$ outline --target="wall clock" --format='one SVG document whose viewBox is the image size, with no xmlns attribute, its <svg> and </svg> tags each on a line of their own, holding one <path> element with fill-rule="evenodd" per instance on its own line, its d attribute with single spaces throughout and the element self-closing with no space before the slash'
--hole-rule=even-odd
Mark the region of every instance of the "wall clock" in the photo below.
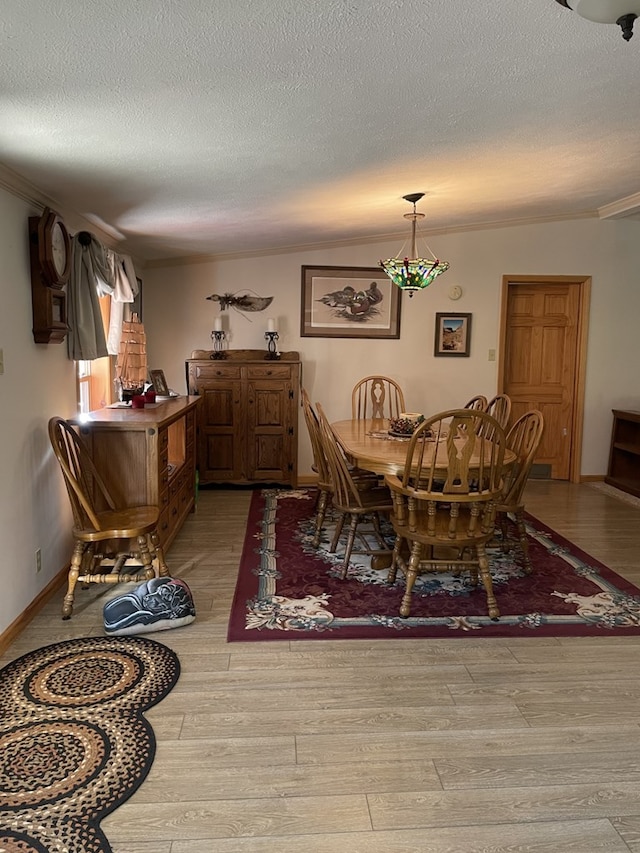
<svg viewBox="0 0 640 853">
<path fill-rule="evenodd" d="M 62 342 L 68 332 L 65 284 L 68 280 L 71 268 L 71 241 L 67 230 L 61 217 L 54 211 L 46 207 L 41 217 L 29 217 L 29 235 L 34 339 L 36 343 Z"/>
</svg>

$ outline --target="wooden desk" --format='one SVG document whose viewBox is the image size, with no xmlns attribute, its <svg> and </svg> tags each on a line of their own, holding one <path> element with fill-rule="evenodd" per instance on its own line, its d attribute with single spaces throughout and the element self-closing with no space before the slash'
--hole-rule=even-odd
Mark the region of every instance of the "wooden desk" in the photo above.
<svg viewBox="0 0 640 853">
<path fill-rule="evenodd" d="M 160 506 L 159 536 L 165 549 L 173 540 L 189 512 L 193 511 L 195 504 L 195 453 L 196 409 L 199 403 L 199 397 L 180 397 L 140 409 L 110 407 L 95 411 L 74 420 L 108 489 L 117 505 L 127 507 L 146 504 Z"/>
<path fill-rule="evenodd" d="M 403 474 L 409 440 L 403 439 L 376 437 L 370 433 L 386 433 L 389 427 L 389 421 L 376 419 L 336 421 L 331 425 L 345 452 L 357 466 L 380 474 Z M 436 464 L 446 470 L 448 463 L 445 442 L 441 441 L 437 448 Z M 504 466 L 512 464 L 516 457 L 512 451 L 505 450 Z M 471 465 L 481 457 L 477 451 L 471 458 Z M 428 448 L 435 448 L 435 443 L 428 443 Z"/>
</svg>

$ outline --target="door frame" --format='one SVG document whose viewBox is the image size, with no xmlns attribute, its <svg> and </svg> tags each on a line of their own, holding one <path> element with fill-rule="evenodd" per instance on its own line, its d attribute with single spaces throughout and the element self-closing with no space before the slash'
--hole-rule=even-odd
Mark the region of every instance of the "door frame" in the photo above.
<svg viewBox="0 0 640 853">
<path fill-rule="evenodd" d="M 509 286 L 525 283 L 548 285 L 573 283 L 579 285 L 579 311 L 577 321 L 576 359 L 572 413 L 572 428 L 570 458 L 570 483 L 581 483 L 581 465 L 584 418 L 584 401 L 586 378 L 587 346 L 590 304 L 591 276 L 543 275 L 504 275 L 502 279 L 500 325 L 497 372 L 499 394 L 504 392 L 505 351 L 507 331 L 507 311 Z"/>
</svg>

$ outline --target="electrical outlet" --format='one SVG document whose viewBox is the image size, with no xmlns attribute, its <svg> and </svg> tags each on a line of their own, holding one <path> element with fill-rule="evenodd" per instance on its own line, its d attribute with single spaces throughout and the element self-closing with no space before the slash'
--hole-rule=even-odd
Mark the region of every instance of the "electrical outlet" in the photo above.
<svg viewBox="0 0 640 853">
<path fill-rule="evenodd" d="M 496 350 L 494 349 L 489 349 L 488 354 L 488 360 L 491 361 L 495 361 L 496 359 Z"/>
<path fill-rule="evenodd" d="M 40 572 L 42 567 L 41 553 L 41 549 L 38 548 L 35 553 L 36 574 Z"/>
</svg>

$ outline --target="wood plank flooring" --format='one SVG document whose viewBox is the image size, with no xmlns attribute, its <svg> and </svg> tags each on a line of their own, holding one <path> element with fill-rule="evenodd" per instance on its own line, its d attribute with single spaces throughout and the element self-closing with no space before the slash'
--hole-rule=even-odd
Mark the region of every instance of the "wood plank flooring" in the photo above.
<svg viewBox="0 0 640 853">
<path fill-rule="evenodd" d="M 140 790 L 101 824 L 116 853 L 339 853 L 580 853 L 640 851 L 640 637 L 475 639 L 350 641 L 278 641 L 226 644 L 227 623 L 251 493 L 242 491 L 201 491 L 197 508 L 167 554 L 172 573 L 185 578 L 194 593 L 198 617 L 192 625 L 153 636 L 177 651 L 183 673 L 173 692 L 148 714 L 158 741 L 154 766 Z M 533 481 L 526 490 L 528 511 L 640 586 L 640 509 L 585 485 Z M 1 659 L 1 663 L 40 645 L 80 635 L 102 634 L 102 605 L 113 589 L 79 590 L 72 620 L 60 621 L 61 594 L 46 607 Z"/>
</svg>

